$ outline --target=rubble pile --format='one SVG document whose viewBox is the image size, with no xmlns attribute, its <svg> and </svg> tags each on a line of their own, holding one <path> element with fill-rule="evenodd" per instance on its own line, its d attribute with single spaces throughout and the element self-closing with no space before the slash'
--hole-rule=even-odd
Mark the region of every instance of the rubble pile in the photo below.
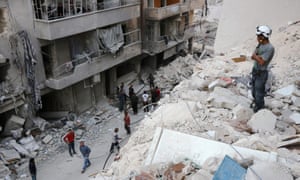
<svg viewBox="0 0 300 180">
<path fill-rule="evenodd" d="M 74 128 L 76 140 L 83 139 L 89 144 L 102 137 L 101 127 L 107 122 L 113 118 L 121 114 L 113 107 L 103 103 L 103 106 L 92 109 L 84 113 L 78 117 L 73 113 L 57 112 L 56 117 L 59 113 L 62 117 L 58 119 L 48 119 L 46 120 L 41 117 L 35 117 L 33 120 L 34 124 L 31 129 L 24 133 L 22 126 L 25 120 L 22 118 L 14 115 L 10 118 L 5 127 L 5 132 L 7 137 L 2 140 L 0 146 L 1 165 L 0 178 L 19 178 L 28 176 L 28 158 L 35 157 L 36 162 L 51 162 L 55 155 L 66 152 L 68 147 L 62 138 L 69 128 Z M 49 112 L 45 117 L 51 117 Z"/>
<path fill-rule="evenodd" d="M 271 41 L 276 50 L 276 54 L 271 63 L 273 76 L 270 82 L 270 90 L 265 98 L 266 108 L 255 113 L 250 107 L 252 100 L 248 76 L 252 68 L 253 62 L 250 58 L 251 52 L 251 47 L 255 47 L 255 37 L 243 46 L 236 48 L 229 53 L 200 61 L 189 63 L 193 59 L 189 55 L 183 62 L 182 58 L 172 63 L 179 67 L 176 63 L 186 65 L 188 62 L 193 68 L 193 75 L 189 78 L 185 76 L 183 82 L 181 75 L 170 76 L 181 79 L 179 81 L 165 76 L 166 73 L 158 72 L 155 79 L 157 84 L 168 86 L 176 82 L 180 82 L 170 94 L 166 95 L 160 100 L 158 109 L 149 115 L 139 126 L 138 130 L 133 134 L 125 147 L 121 149 L 121 159 L 113 163 L 109 172 L 115 177 L 126 177 L 131 172 L 142 168 L 144 161 L 147 157 L 156 127 L 161 127 L 233 145 L 277 154 L 276 160 L 273 164 L 274 168 L 268 168 L 265 174 L 260 176 L 266 178 L 270 175 L 278 173 L 277 177 L 295 178 L 300 178 L 299 159 L 300 129 L 299 80 L 300 74 L 299 61 L 300 55 L 297 49 L 300 44 L 299 31 L 300 24 L 293 24 L 273 33 Z M 253 169 L 263 169 L 266 165 L 254 159 Z M 235 62 L 231 59 L 241 55 L 246 56 L 245 62 Z M 212 177 L 216 172 L 216 168 L 210 170 Z M 220 161 L 213 163 L 215 167 L 220 166 Z M 181 69 L 180 73 L 184 74 L 185 69 Z M 198 165 L 203 168 L 203 163 Z"/>
</svg>

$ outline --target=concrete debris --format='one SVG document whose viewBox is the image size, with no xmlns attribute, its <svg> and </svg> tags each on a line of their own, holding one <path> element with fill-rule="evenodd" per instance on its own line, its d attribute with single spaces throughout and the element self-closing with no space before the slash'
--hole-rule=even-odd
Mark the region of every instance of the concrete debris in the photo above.
<svg viewBox="0 0 300 180">
<path fill-rule="evenodd" d="M 228 89 L 219 87 L 215 87 L 214 90 L 209 96 L 207 100 L 211 105 L 215 107 L 228 109 L 232 109 L 238 104 L 240 104 L 244 106 L 248 106 L 249 107 L 251 101 L 245 97 L 234 94 L 233 92 Z"/>
<path fill-rule="evenodd" d="M 289 180 L 293 180 L 293 177 L 290 171 L 286 168 L 277 163 L 255 162 L 253 166 L 251 166 L 251 169 L 248 169 L 245 178 L 245 180 L 266 179 L 274 179 Z"/>
<path fill-rule="evenodd" d="M 0 179 L 9 180 L 10 179 L 10 175 L 11 173 L 8 167 L 7 167 L 3 164 L 4 163 L 0 161 Z"/>
<path fill-rule="evenodd" d="M 292 96 L 291 98 L 293 105 L 296 105 L 294 106 L 300 107 L 300 97 L 298 97 Z"/>
<path fill-rule="evenodd" d="M 233 111 L 234 116 L 232 120 L 239 121 L 246 121 L 250 120 L 250 119 L 252 116 L 254 114 L 252 109 L 248 107 L 243 106 L 240 104 L 239 104 L 233 108 L 232 113 Z"/>
<path fill-rule="evenodd" d="M 12 115 L 8 120 L 5 125 L 4 131 L 3 134 L 4 135 L 8 136 L 11 135 L 11 130 L 14 130 L 22 128 L 23 124 L 24 126 L 25 121 L 26 120 L 22 118 L 14 115 Z"/>
<path fill-rule="evenodd" d="M 21 159 L 21 157 L 19 153 L 14 149 L 1 149 L 3 148 L 0 149 L 1 159 L 4 159 L 8 164 L 12 164 L 17 161 Z"/>
<path fill-rule="evenodd" d="M 273 93 L 286 97 L 284 96 L 291 96 L 296 89 L 295 85 L 293 84 L 288 86 L 287 86 L 283 88 L 277 90 Z"/>
<path fill-rule="evenodd" d="M 33 137 L 34 136 L 29 135 L 31 136 L 21 138 L 19 141 L 22 146 L 27 150 L 30 152 L 33 152 L 39 150 L 40 147 Z"/>
<path fill-rule="evenodd" d="M 270 132 L 274 131 L 277 118 L 276 117 L 270 110 L 263 109 L 254 114 L 248 122 L 247 125 L 251 127 L 254 133 L 255 132 L 266 132 L 264 131 Z"/>
<path fill-rule="evenodd" d="M 49 127 L 49 123 L 44 119 L 40 117 L 34 117 L 32 120 L 36 127 L 37 126 L 41 131 L 45 131 L 46 128 Z"/>
<path fill-rule="evenodd" d="M 296 124 L 300 124 L 300 113 L 295 112 L 293 113 L 290 115 L 289 114 L 289 119 L 290 121 L 295 123 Z"/>
<path fill-rule="evenodd" d="M 222 77 L 224 78 L 219 78 L 216 80 L 212 82 L 208 85 L 208 88 L 209 90 L 213 90 L 216 86 L 221 87 L 227 87 L 232 83 L 232 79 L 228 78 L 226 78 Z"/>
<path fill-rule="evenodd" d="M 29 156 L 29 158 L 31 154 L 21 145 L 16 142 L 15 140 L 11 140 L 9 143 L 10 145 L 22 155 Z"/>
<path fill-rule="evenodd" d="M 42 142 L 45 144 L 47 144 L 54 138 L 50 135 L 46 135 L 43 139 Z"/>
</svg>

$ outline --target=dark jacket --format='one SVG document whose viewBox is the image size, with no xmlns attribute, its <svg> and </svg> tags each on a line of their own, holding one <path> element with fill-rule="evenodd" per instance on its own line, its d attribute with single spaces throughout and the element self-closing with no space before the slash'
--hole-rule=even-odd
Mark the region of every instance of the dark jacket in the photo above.
<svg viewBox="0 0 300 180">
<path fill-rule="evenodd" d="M 29 170 L 31 175 L 36 175 L 37 169 L 36 171 L 36 166 L 34 160 L 35 159 L 30 159 L 29 164 Z"/>
</svg>

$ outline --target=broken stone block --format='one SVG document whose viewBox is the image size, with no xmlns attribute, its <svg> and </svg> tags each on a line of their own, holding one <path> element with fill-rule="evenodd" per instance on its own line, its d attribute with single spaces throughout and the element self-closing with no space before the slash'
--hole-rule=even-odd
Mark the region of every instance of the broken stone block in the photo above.
<svg viewBox="0 0 300 180">
<path fill-rule="evenodd" d="M 49 124 L 46 120 L 40 117 L 34 117 L 32 120 L 35 125 L 42 131 L 44 131 L 47 127 Z"/>
<path fill-rule="evenodd" d="M 289 114 L 289 119 L 290 121 L 295 123 L 296 124 L 300 124 L 300 113 L 295 112 L 293 113 L 290 115 Z"/>
<path fill-rule="evenodd" d="M 228 87 L 232 82 L 233 81 L 229 78 L 220 78 L 212 82 L 208 85 L 208 89 L 211 90 L 212 90 L 216 87 L 218 86 L 219 87 Z"/>
<path fill-rule="evenodd" d="M 300 107 L 300 98 L 298 97 L 292 96 L 291 100 L 292 100 L 293 105 L 298 106 L 296 107 Z"/>
<path fill-rule="evenodd" d="M 232 111 L 234 115 L 233 120 L 238 121 L 248 121 L 252 116 L 254 114 L 252 109 L 249 107 L 241 106 L 243 105 L 239 104 L 238 105 L 234 107 Z"/>
<path fill-rule="evenodd" d="M 284 107 L 284 103 L 279 100 L 275 99 L 271 99 L 269 100 L 266 98 L 265 104 L 267 104 L 265 105 L 271 109 L 277 108 L 278 109 L 282 109 Z"/>
<path fill-rule="evenodd" d="M 48 135 L 44 137 L 42 141 L 44 144 L 47 144 L 54 138 L 50 135 Z"/>
<path fill-rule="evenodd" d="M 18 144 L 15 140 L 11 140 L 10 142 L 9 140 L 9 144 L 21 154 L 23 155 L 30 156 L 30 154 L 22 145 Z"/>
<path fill-rule="evenodd" d="M 7 136 L 11 135 L 11 130 L 15 130 L 23 127 L 24 123 L 25 123 L 25 119 L 22 118 L 14 115 L 12 115 L 8 120 L 5 125 L 5 128 L 3 133 L 6 137 Z"/>
<path fill-rule="evenodd" d="M 1 157 L 2 158 L 7 162 L 10 163 L 10 164 L 15 162 L 21 159 L 21 157 L 19 153 L 14 149 L 0 149 Z"/>
<path fill-rule="evenodd" d="M 287 122 L 283 121 L 277 121 L 276 123 L 276 127 L 280 134 L 283 135 L 295 135 L 296 133 L 296 129 L 288 124 Z"/>
<path fill-rule="evenodd" d="M 39 150 L 39 148 L 40 148 L 38 144 L 33 137 L 34 136 L 29 135 L 31 136 L 25 137 L 24 137 L 21 139 L 19 141 L 25 149 L 31 152 Z"/>
<path fill-rule="evenodd" d="M 263 109 L 254 114 L 251 118 L 247 123 L 247 125 L 251 127 L 253 132 L 263 132 L 268 131 L 266 132 L 271 132 L 274 130 L 276 122 L 276 117 L 271 111 L 266 109 Z"/>
<path fill-rule="evenodd" d="M 296 89 L 295 85 L 290 85 L 288 86 L 277 90 L 273 93 L 286 97 L 287 96 L 291 96 L 295 89 Z"/>
<path fill-rule="evenodd" d="M 228 89 L 220 87 L 215 87 L 214 90 L 209 96 L 207 100 L 207 102 L 211 104 L 213 106 L 219 108 L 232 109 L 238 104 L 240 104 L 246 107 L 248 106 L 249 107 L 251 102 L 250 100 L 242 96 L 237 95 Z"/>
<path fill-rule="evenodd" d="M 6 180 L 10 180 L 10 177 L 9 177 L 11 173 L 11 172 L 8 167 L 7 168 L 1 160 L 0 163 L 0 179 Z"/>
<path fill-rule="evenodd" d="M 197 173 L 190 175 L 188 179 L 191 180 L 205 180 L 212 179 L 213 177 L 213 175 L 207 171 L 203 169 L 200 169 Z"/>
<path fill-rule="evenodd" d="M 199 90 L 207 90 L 209 83 L 209 81 L 207 80 L 205 80 L 197 76 L 192 76 L 188 83 L 188 85 L 189 89 L 194 90 L 198 89 Z"/>
<path fill-rule="evenodd" d="M 257 175 L 258 175 L 260 179 L 267 180 L 273 180 L 277 179 L 284 180 L 293 180 L 293 178 L 291 174 L 288 169 L 276 163 L 268 162 L 257 162 L 252 166 L 251 167 L 252 171 L 248 168 L 245 178 L 245 180 L 252 180 L 257 179 Z"/>
</svg>

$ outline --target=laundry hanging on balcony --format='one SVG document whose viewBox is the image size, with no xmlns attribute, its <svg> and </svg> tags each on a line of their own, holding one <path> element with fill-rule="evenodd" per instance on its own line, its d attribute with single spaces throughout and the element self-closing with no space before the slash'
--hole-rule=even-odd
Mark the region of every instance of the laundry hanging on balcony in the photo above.
<svg viewBox="0 0 300 180">
<path fill-rule="evenodd" d="M 98 41 L 100 49 L 106 52 L 109 52 L 113 54 L 116 54 L 119 49 L 124 45 L 124 37 L 122 29 L 121 24 L 119 24 L 109 27 L 110 28 L 97 29 L 97 33 Z"/>
</svg>

